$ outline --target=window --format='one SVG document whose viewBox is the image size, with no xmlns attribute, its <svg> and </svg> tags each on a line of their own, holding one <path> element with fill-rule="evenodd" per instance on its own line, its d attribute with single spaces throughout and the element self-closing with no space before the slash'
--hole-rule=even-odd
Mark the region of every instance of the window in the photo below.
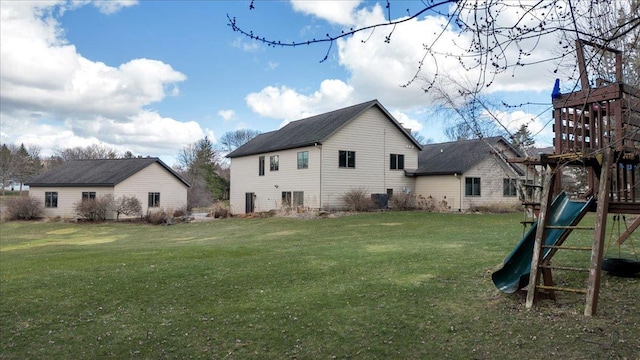
<svg viewBox="0 0 640 360">
<path fill-rule="evenodd" d="M 356 155 L 355 151 L 346 151 L 340 150 L 339 153 L 339 167 L 342 168 L 355 168 Z"/>
<path fill-rule="evenodd" d="M 272 155 L 274 156 L 270 156 L 270 171 L 278 171 L 279 169 L 279 156 L 277 155 Z"/>
<path fill-rule="evenodd" d="M 57 208 L 58 206 L 58 192 L 45 192 L 45 207 L 50 208 Z"/>
<path fill-rule="evenodd" d="M 402 154 L 390 154 L 390 169 L 393 170 L 399 170 L 404 169 L 404 155 Z"/>
<path fill-rule="evenodd" d="M 297 169 L 307 169 L 308 167 L 308 158 L 309 154 L 308 151 L 297 152 Z"/>
<path fill-rule="evenodd" d="M 91 200 L 95 200 L 96 196 L 96 193 L 94 192 L 82 192 L 82 201 Z"/>
<path fill-rule="evenodd" d="M 513 197 L 517 196 L 517 181 L 516 179 L 504 178 L 503 181 L 503 196 L 506 197 Z"/>
<path fill-rule="evenodd" d="M 465 180 L 465 195 L 468 196 L 481 196 L 481 183 L 480 178 L 472 177 L 466 177 Z"/>
<path fill-rule="evenodd" d="M 292 192 L 288 191 L 283 191 L 282 194 L 282 207 L 287 207 L 296 206 L 294 207 L 304 206 L 304 192 L 300 191 L 296 191 Z"/>
<path fill-rule="evenodd" d="M 283 190 L 282 195 L 282 206 L 285 207 L 290 207 L 291 205 L 291 201 L 292 193 L 290 192 L 284 192 Z"/>
<path fill-rule="evenodd" d="M 148 207 L 159 207 L 160 205 L 160 193 L 156 192 L 151 192 L 149 193 L 148 194 Z"/>
<path fill-rule="evenodd" d="M 265 172 L 265 156 L 259 156 L 259 176 L 264 176 Z"/>
<path fill-rule="evenodd" d="M 299 206 L 304 206 L 304 192 L 300 191 L 294 191 L 293 194 L 293 205 L 296 206 L 301 207 Z"/>
<path fill-rule="evenodd" d="M 386 189 L 387 196 L 389 199 L 393 197 L 393 189 L 391 188 L 387 188 L 389 189 Z"/>
</svg>

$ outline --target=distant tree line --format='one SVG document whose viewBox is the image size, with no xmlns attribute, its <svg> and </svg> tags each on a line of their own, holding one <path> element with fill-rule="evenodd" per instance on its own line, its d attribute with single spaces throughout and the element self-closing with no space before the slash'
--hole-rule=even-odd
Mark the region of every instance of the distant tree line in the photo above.
<svg viewBox="0 0 640 360">
<path fill-rule="evenodd" d="M 216 201 L 229 199 L 230 173 L 228 164 L 224 156 L 258 135 L 260 131 L 245 129 L 224 133 L 216 145 L 207 136 L 183 147 L 178 154 L 174 169 L 192 185 L 188 192 L 188 211 L 195 207 L 206 207 Z M 22 184 L 26 182 L 32 177 L 42 172 L 56 167 L 67 161 L 93 159 L 122 159 L 138 157 L 130 151 L 120 153 L 111 147 L 100 145 L 91 145 L 84 147 L 74 147 L 54 150 L 52 155 L 46 159 L 41 159 L 39 147 L 33 146 L 2 144 L 0 156 L 0 175 L 2 182 L 2 194 L 6 188 L 16 184 L 22 191 Z"/>
</svg>

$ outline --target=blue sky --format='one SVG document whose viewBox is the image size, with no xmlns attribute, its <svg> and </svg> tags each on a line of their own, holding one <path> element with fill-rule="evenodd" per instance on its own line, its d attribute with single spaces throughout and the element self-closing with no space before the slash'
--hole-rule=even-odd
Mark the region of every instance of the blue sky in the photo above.
<svg viewBox="0 0 640 360">
<path fill-rule="evenodd" d="M 419 82 L 407 88 L 399 87 L 411 78 L 422 55 L 422 45 L 442 20 L 432 14 L 397 28 L 390 44 L 384 43 L 385 29 L 335 42 L 326 62 L 320 63 L 327 50 L 326 44 L 286 48 L 271 48 L 233 32 L 227 24 L 227 14 L 235 16 L 240 26 L 273 39 L 302 41 L 385 19 L 384 5 L 374 1 L 255 1 L 255 10 L 249 10 L 250 1 L 150 1 L 38 1 L 1 1 L 0 108 L 2 142 L 39 146 L 44 157 L 51 155 L 55 149 L 98 144 L 144 156 L 158 156 L 172 166 L 181 148 L 206 136 L 216 141 L 225 132 L 245 128 L 267 131 L 276 130 L 287 122 L 377 98 L 399 121 L 434 142 L 447 141 L 442 131 L 447 120 L 433 114 L 433 95 L 422 91 Z M 499 76 L 487 93 L 491 98 L 513 104 L 542 103 L 498 112 L 500 119 L 512 129 L 527 122 L 540 146 L 549 146 L 551 139 L 550 117 L 550 93 L 555 77 L 552 64 L 542 64 Z M 440 59 L 439 70 L 456 79 L 476 76 L 461 70 L 454 60 Z M 402 17 L 422 3 L 414 1 L 392 1 L 392 18 Z M 465 41 L 450 28 L 439 46 L 452 47 L 452 41 Z M 537 47 L 539 57 L 550 56 L 553 48 Z M 425 77 L 432 70 L 426 64 Z M 360 36 L 369 38 L 365 44 Z"/>
</svg>

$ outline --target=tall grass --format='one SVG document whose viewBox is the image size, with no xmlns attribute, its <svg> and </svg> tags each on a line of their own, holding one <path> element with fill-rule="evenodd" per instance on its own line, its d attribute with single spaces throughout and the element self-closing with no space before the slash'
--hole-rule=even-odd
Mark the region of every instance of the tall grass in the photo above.
<svg viewBox="0 0 640 360">
<path fill-rule="evenodd" d="M 639 280 L 604 276 L 597 317 L 584 318 L 584 295 L 559 293 L 557 302 L 541 301 L 535 310 L 524 310 L 522 295 L 510 296 L 499 293 L 490 281 L 491 270 L 503 260 L 523 234 L 518 215 L 469 215 L 414 212 L 388 212 L 329 219 L 304 220 L 281 218 L 253 219 L 229 219 L 171 226 L 124 224 L 1 223 L 0 231 L 0 359 L 50 358 L 372 358 L 542 358 L 551 356 L 569 358 L 636 358 L 640 352 Z M 585 281 L 572 275 L 556 274 L 556 282 Z M 578 254 L 568 256 L 567 261 L 582 262 Z"/>
</svg>

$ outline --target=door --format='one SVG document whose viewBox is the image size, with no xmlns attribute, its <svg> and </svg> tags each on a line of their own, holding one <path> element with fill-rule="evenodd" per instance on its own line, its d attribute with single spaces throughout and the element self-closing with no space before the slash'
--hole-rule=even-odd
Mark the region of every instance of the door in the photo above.
<svg viewBox="0 0 640 360">
<path fill-rule="evenodd" d="M 245 192 L 245 213 L 253 213 L 255 209 L 255 193 L 251 192 L 247 192 L 246 194 Z"/>
</svg>

